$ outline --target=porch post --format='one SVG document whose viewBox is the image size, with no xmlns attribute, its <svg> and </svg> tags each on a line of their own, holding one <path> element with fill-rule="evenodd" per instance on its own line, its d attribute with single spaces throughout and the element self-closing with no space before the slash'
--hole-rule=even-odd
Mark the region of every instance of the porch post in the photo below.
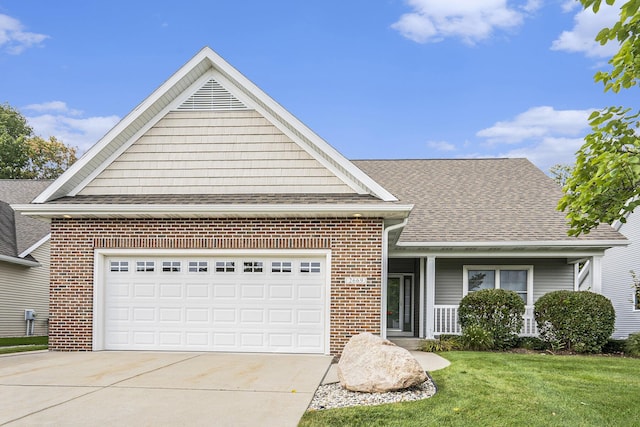
<svg viewBox="0 0 640 427">
<path fill-rule="evenodd" d="M 434 338 L 435 322 L 434 315 L 435 317 L 435 271 L 436 259 L 433 255 L 426 258 L 426 329 L 426 338 Z"/>
<path fill-rule="evenodd" d="M 591 260 L 591 269 L 590 273 L 591 279 L 591 291 L 595 293 L 602 294 L 602 256 L 593 256 Z"/>
<path fill-rule="evenodd" d="M 425 338 L 425 291 L 426 281 L 425 270 L 426 272 L 425 263 L 425 258 L 421 257 L 419 260 L 419 275 L 420 279 L 419 288 L 419 335 L 417 335 L 421 338 Z"/>
</svg>

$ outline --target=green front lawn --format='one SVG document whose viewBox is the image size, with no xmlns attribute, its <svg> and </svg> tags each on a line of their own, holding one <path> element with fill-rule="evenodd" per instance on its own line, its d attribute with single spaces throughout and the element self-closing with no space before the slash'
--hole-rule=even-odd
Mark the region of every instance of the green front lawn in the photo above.
<svg viewBox="0 0 640 427">
<path fill-rule="evenodd" d="M 416 402 L 307 412 L 301 421 L 300 426 L 501 426 L 640 426 L 640 359 L 600 356 L 565 356 L 480 352 L 448 352 L 441 354 L 453 363 L 449 367 L 431 374 L 439 390 L 434 397 Z"/>
<path fill-rule="evenodd" d="M 29 337 L 18 337 L 0 338 L 0 354 L 5 354 L 28 351 L 43 350 L 48 349 L 48 336 L 31 336 Z"/>
</svg>

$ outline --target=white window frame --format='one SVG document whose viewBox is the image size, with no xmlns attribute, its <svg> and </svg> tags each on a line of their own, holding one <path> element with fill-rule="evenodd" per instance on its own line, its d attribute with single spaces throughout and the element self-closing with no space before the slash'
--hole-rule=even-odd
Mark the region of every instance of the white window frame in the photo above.
<svg viewBox="0 0 640 427">
<path fill-rule="evenodd" d="M 527 270 L 527 300 L 524 305 L 533 306 L 533 272 L 534 268 L 533 265 L 463 265 L 463 297 L 469 293 L 468 274 L 469 270 L 491 270 L 495 271 L 495 289 L 500 289 L 500 270 Z"/>
</svg>

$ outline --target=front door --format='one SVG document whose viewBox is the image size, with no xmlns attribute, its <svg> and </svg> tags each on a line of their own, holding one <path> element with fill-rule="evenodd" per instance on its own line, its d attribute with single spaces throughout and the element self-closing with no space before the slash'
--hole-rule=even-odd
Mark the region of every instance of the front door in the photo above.
<svg viewBox="0 0 640 427">
<path fill-rule="evenodd" d="M 387 327 L 388 335 L 395 336 L 402 336 L 404 335 L 413 336 L 413 275 L 389 275 L 387 286 Z"/>
</svg>

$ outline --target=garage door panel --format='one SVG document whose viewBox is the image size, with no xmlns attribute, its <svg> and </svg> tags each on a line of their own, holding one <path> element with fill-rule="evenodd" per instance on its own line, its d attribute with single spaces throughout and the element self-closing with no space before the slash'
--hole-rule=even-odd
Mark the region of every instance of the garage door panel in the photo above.
<svg viewBox="0 0 640 427">
<path fill-rule="evenodd" d="M 118 257 L 113 272 L 108 261 L 105 276 L 105 319 L 104 344 L 106 349 L 123 350 L 131 349 L 154 350 L 283 352 L 324 353 L 326 327 L 325 310 L 326 291 L 324 260 L 266 258 L 254 257 L 242 258 L 216 257 L 196 259 L 176 256 L 170 259 L 145 257 Z"/>
</svg>

